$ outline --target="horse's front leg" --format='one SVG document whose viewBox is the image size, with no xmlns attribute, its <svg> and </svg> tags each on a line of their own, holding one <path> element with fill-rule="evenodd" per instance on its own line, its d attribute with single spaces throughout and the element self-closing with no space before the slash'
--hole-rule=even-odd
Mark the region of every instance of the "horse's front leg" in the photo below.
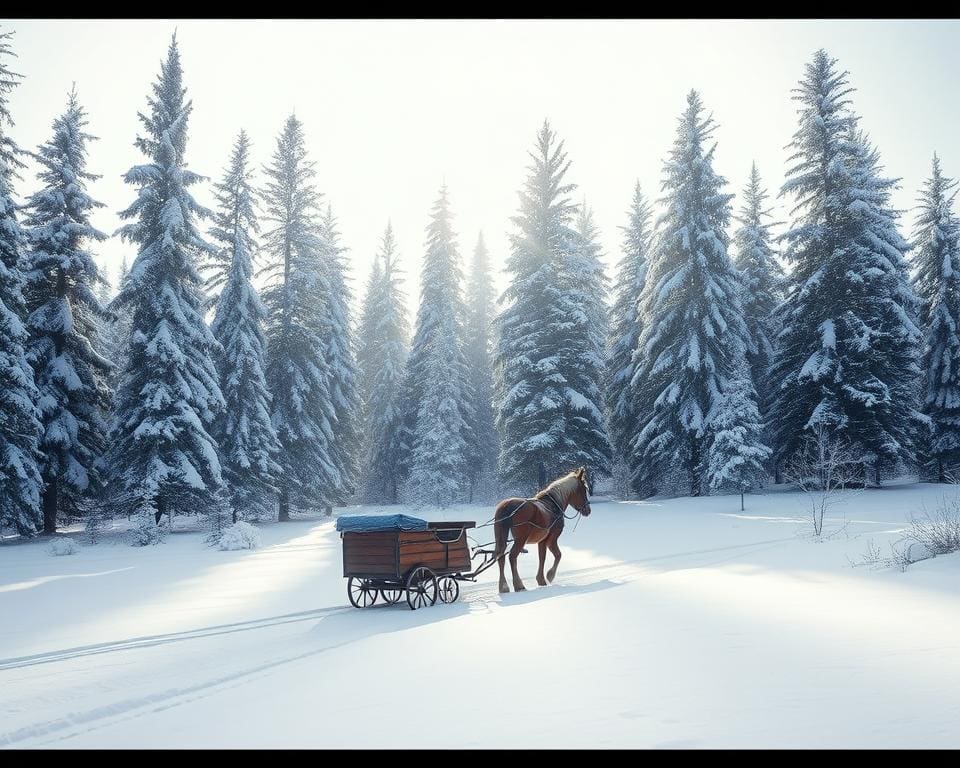
<svg viewBox="0 0 960 768">
<path fill-rule="evenodd" d="M 539 586 L 546 586 L 548 582 L 546 580 L 544 576 L 544 569 L 547 546 L 547 542 L 546 539 L 539 541 L 539 567 L 537 575 L 537 582 Z"/>
<path fill-rule="evenodd" d="M 547 578 L 548 582 L 553 583 L 561 557 L 561 552 L 558 543 L 558 536 L 550 537 L 549 548 L 555 559 L 553 565 L 547 573 Z"/>
<path fill-rule="evenodd" d="M 520 535 L 515 527 L 514 532 L 515 541 L 509 556 L 510 563 L 513 579 L 514 591 L 524 591 L 525 588 L 520 578 L 518 571 L 517 559 L 526 542 L 527 535 Z"/>
</svg>

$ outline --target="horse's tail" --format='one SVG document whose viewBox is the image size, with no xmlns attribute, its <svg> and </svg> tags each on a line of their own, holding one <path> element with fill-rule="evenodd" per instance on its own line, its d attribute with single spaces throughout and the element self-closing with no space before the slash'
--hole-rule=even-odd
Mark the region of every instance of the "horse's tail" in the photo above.
<svg viewBox="0 0 960 768">
<path fill-rule="evenodd" d="M 505 548 L 510 535 L 513 515 L 522 504 L 522 501 L 516 505 L 509 502 L 497 510 L 495 524 L 494 528 L 496 545 L 498 552 Z"/>
</svg>

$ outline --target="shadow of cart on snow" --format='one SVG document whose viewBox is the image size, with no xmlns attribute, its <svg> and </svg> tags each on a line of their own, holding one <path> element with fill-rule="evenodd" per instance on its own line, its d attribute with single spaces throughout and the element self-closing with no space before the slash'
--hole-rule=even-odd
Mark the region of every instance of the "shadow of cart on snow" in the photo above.
<svg viewBox="0 0 960 768">
<path fill-rule="evenodd" d="M 484 613 L 604 590 L 620 586 L 619 582 L 604 579 L 585 584 L 555 584 L 544 587 L 531 587 L 524 591 L 498 594 L 497 585 L 488 583 L 465 587 L 458 601 L 450 604 L 437 604 L 411 611 L 404 600 L 394 605 L 376 604 L 367 608 L 346 610 L 326 616 L 309 631 L 311 635 L 328 643 L 332 636 L 336 636 L 340 644 L 379 634 L 403 631 L 463 617 L 471 614 Z"/>
</svg>

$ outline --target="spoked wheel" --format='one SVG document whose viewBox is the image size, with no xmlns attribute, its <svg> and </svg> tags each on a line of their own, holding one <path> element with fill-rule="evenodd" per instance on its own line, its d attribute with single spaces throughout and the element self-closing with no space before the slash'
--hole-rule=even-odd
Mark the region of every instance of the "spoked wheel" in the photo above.
<svg viewBox="0 0 960 768">
<path fill-rule="evenodd" d="M 365 608 L 374 604 L 377 598 L 378 591 L 369 580 L 355 577 L 350 577 L 348 581 L 348 596 L 352 605 L 357 608 Z"/>
<path fill-rule="evenodd" d="M 390 605 L 397 604 L 403 596 L 403 588 L 389 588 L 380 590 L 380 595 L 382 599 L 386 604 Z"/>
<path fill-rule="evenodd" d="M 440 578 L 438 585 L 439 595 L 441 602 L 446 603 L 453 603 L 458 599 L 460 591 L 458 580 L 450 576 L 445 576 Z"/>
<path fill-rule="evenodd" d="M 407 581 L 406 596 L 409 607 L 413 610 L 423 607 L 434 605 L 437 599 L 438 589 L 437 579 L 433 571 L 426 567 L 421 566 L 414 569 L 409 575 Z"/>
</svg>

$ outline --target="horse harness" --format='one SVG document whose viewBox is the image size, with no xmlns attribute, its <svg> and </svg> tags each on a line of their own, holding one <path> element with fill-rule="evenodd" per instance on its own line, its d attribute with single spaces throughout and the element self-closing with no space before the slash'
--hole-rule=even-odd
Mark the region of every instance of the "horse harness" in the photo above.
<svg viewBox="0 0 960 768">
<path fill-rule="evenodd" d="M 564 519 L 564 510 L 559 503 L 550 493 L 547 493 L 542 497 L 529 500 L 535 503 L 549 501 L 553 508 L 551 513 L 552 519 L 550 526 L 551 528 Z"/>
</svg>

